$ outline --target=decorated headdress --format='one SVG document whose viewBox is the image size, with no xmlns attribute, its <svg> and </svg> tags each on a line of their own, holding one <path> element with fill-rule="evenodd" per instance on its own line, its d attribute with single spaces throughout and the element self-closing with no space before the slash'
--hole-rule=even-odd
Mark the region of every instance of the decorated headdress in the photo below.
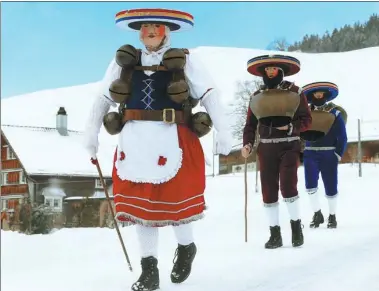
<svg viewBox="0 0 379 291">
<path fill-rule="evenodd" d="M 191 29 L 194 25 L 194 19 L 191 14 L 175 10 L 165 9 L 148 9 L 145 8 L 141 9 L 134 9 L 122 11 L 116 14 L 115 21 L 117 26 L 123 29 L 139 31 L 143 23 L 153 23 L 165 25 L 169 27 L 171 31 L 180 31 L 187 30 Z"/>
<path fill-rule="evenodd" d="M 336 98 L 337 97 L 339 92 L 338 87 L 336 84 L 329 82 L 314 82 L 304 86 L 302 89 L 304 94 L 307 98 L 308 103 L 312 103 L 312 97 L 314 92 L 321 91 L 326 92 L 326 102 L 328 102 Z"/>
<path fill-rule="evenodd" d="M 278 55 L 263 55 L 250 59 L 247 64 L 247 71 L 251 74 L 257 76 L 263 77 L 264 69 L 267 67 L 273 66 L 281 68 L 283 70 L 284 76 L 290 76 L 295 74 L 300 71 L 300 61 L 295 58 L 290 56 Z"/>
</svg>

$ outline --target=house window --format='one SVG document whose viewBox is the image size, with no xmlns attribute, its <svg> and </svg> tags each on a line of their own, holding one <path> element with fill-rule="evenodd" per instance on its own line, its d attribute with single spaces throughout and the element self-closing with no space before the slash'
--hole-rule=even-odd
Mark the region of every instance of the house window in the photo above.
<svg viewBox="0 0 379 291">
<path fill-rule="evenodd" d="M 4 185 L 8 185 L 8 173 L 6 172 L 2 172 L 1 175 L 1 183 L 2 187 Z"/>
<path fill-rule="evenodd" d="M 12 149 L 8 146 L 7 149 L 7 159 L 9 160 L 16 159 L 16 157 Z"/>
<path fill-rule="evenodd" d="M 45 205 L 46 205 L 50 207 L 55 211 L 62 211 L 62 198 L 56 198 L 50 197 L 46 198 L 45 196 Z"/>
<path fill-rule="evenodd" d="M 1 210 L 8 209 L 9 205 L 8 202 L 10 201 L 7 199 L 2 199 L 1 202 Z"/>
<path fill-rule="evenodd" d="M 53 203 L 53 199 L 49 198 L 45 198 L 45 204 L 48 206 L 52 207 Z"/>
<path fill-rule="evenodd" d="M 25 171 L 21 171 L 19 174 L 19 184 L 27 184 L 27 180 L 25 175 L 24 172 Z"/>
<path fill-rule="evenodd" d="M 103 186 L 100 179 L 96 179 L 95 182 L 95 188 L 103 188 Z"/>
</svg>

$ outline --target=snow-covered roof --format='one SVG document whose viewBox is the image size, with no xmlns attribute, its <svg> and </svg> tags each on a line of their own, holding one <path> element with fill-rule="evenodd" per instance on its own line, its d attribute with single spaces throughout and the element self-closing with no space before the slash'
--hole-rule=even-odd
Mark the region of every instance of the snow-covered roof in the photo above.
<svg viewBox="0 0 379 291">
<path fill-rule="evenodd" d="M 375 64 L 379 64 L 379 47 L 375 47 L 340 53 L 323 53 L 279 52 L 263 50 L 221 47 L 198 47 L 190 50 L 191 54 L 197 55 L 202 61 L 211 74 L 219 90 L 221 101 L 226 105 L 234 100 L 238 82 L 258 79 L 247 72 L 247 61 L 253 57 L 261 55 L 278 53 L 293 56 L 299 59 L 301 63 L 301 72 L 285 79 L 295 82 L 300 86 L 317 81 L 330 81 L 335 83 L 339 86 L 340 94 L 334 102 L 344 107 L 348 114 L 348 121 L 347 128 L 349 141 L 357 140 L 357 118 L 362 119 L 362 140 L 379 139 L 379 97 L 373 87 L 377 82 L 377 73 Z M 64 106 L 68 115 L 68 128 L 72 130 L 83 130 L 92 103 L 99 87 L 99 83 L 94 83 L 78 86 L 46 90 L 3 99 L 1 108 L 2 122 L 8 124 L 48 127 L 55 127 L 55 113 L 60 106 Z M 200 139 L 208 161 L 207 174 L 211 174 L 213 161 L 212 156 L 213 138 L 211 133 Z M 116 137 L 108 135 L 102 127 L 99 137 L 108 140 L 115 140 Z M 235 122 L 232 116 L 225 116 L 231 124 Z M 215 159 L 216 174 L 218 171 L 218 159 Z M 237 139 L 233 142 L 237 145 L 242 141 Z"/>
<path fill-rule="evenodd" d="M 89 155 L 83 146 L 82 140 L 83 136 L 81 132 L 69 130 L 67 136 L 61 136 L 55 128 L 10 125 L 2 124 L 1 129 L 7 139 L 29 175 L 45 175 L 68 176 L 85 176 L 98 177 L 97 168 L 90 161 Z M 102 172 L 105 177 L 111 177 L 113 156 L 116 146 L 111 143 L 100 142 L 98 156 Z"/>
</svg>

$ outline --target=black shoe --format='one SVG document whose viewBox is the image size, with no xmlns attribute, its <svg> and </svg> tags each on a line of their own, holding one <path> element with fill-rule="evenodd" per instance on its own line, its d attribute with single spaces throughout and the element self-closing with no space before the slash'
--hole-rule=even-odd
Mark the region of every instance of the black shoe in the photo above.
<svg viewBox="0 0 379 291">
<path fill-rule="evenodd" d="M 185 281 L 190 275 L 193 261 L 196 255 L 197 249 L 195 243 L 190 244 L 185 246 L 179 244 L 176 250 L 173 262 L 174 263 L 173 268 L 171 274 L 171 283 L 181 283 Z"/>
<path fill-rule="evenodd" d="M 303 236 L 301 220 L 300 219 L 295 221 L 291 220 L 292 238 L 292 246 L 294 247 L 298 247 L 304 244 L 304 236 Z"/>
<path fill-rule="evenodd" d="M 337 224 L 336 217 L 335 215 L 329 215 L 328 221 L 327 228 L 337 228 Z"/>
<path fill-rule="evenodd" d="M 322 213 L 320 209 L 319 211 L 315 212 L 313 216 L 312 222 L 310 224 L 310 228 L 319 228 L 317 227 L 321 226 L 319 225 L 324 223 L 324 218 Z"/>
<path fill-rule="evenodd" d="M 283 246 L 281 233 L 280 226 L 273 226 L 275 227 L 270 227 L 270 236 L 269 240 L 265 243 L 265 248 L 268 249 L 275 249 Z"/>
<path fill-rule="evenodd" d="M 141 263 L 142 269 L 142 273 L 137 281 L 132 285 L 131 290 L 136 291 L 151 291 L 159 289 L 159 271 L 157 267 L 158 262 L 157 259 L 152 256 L 146 258 L 142 258 Z"/>
</svg>

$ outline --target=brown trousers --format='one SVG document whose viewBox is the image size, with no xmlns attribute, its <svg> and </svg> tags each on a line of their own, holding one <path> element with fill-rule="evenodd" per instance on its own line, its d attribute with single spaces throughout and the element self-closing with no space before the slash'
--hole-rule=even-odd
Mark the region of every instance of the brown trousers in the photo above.
<svg viewBox="0 0 379 291">
<path fill-rule="evenodd" d="M 260 143 L 257 150 L 260 166 L 260 175 L 263 198 L 263 202 L 266 204 L 276 203 L 278 201 L 279 183 L 280 181 L 280 189 L 284 200 L 298 196 L 297 184 L 298 180 L 297 171 L 299 165 L 300 147 L 300 141 L 293 141 L 291 142 L 269 143 Z"/>
</svg>

